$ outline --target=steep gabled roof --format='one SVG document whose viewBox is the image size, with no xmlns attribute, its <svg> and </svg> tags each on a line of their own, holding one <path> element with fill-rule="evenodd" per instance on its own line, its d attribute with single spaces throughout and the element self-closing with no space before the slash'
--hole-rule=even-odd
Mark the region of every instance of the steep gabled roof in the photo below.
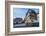
<svg viewBox="0 0 46 36">
<path fill-rule="evenodd" d="M 36 12 L 34 10 L 30 9 L 29 8 L 26 14 L 26 17 L 28 13 L 33 14 L 37 15 L 36 14 Z"/>
</svg>

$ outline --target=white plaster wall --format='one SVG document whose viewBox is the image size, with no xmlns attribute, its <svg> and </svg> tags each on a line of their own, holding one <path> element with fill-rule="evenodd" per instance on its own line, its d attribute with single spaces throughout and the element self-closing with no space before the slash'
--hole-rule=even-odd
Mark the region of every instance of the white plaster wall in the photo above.
<svg viewBox="0 0 46 36">
<path fill-rule="evenodd" d="M 0 36 L 5 36 L 5 0 L 0 0 Z M 17 1 L 21 1 L 32 2 L 36 2 L 43 3 L 44 2 L 45 4 L 45 0 L 15 0 Z M 18 36 L 46 36 L 46 33 L 41 33 L 42 34 L 34 34 L 22 35 L 15 35 Z M 45 19 L 46 17 L 46 10 L 45 12 Z M 46 30 L 45 28 L 45 32 L 46 32 Z M 46 27 L 46 25 L 44 26 Z M 46 22 L 46 19 L 45 20 Z M 45 22 L 45 24 L 46 24 L 46 23 Z"/>
</svg>

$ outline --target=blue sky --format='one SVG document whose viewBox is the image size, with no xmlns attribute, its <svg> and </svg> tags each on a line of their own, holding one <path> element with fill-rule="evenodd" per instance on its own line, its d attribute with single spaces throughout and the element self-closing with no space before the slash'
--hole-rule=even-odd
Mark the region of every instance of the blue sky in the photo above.
<svg viewBox="0 0 46 36">
<path fill-rule="evenodd" d="M 24 18 L 29 8 L 13 8 L 13 17 L 17 17 L 18 18 L 19 17 Z M 39 11 L 38 7 L 37 9 L 35 8 L 33 8 L 34 12 L 35 10 L 37 14 Z"/>
</svg>

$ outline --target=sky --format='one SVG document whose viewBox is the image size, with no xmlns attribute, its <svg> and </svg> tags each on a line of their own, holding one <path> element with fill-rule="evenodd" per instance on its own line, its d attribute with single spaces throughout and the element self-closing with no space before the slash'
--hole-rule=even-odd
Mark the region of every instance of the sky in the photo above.
<svg viewBox="0 0 46 36">
<path fill-rule="evenodd" d="M 28 10 L 29 9 L 31 8 L 14 8 L 13 9 L 13 19 L 14 17 L 19 18 L 23 18 L 24 20 L 24 16 L 25 17 Z M 36 11 L 37 14 L 39 11 L 39 9 L 37 8 L 32 8 L 35 12 Z"/>
</svg>

